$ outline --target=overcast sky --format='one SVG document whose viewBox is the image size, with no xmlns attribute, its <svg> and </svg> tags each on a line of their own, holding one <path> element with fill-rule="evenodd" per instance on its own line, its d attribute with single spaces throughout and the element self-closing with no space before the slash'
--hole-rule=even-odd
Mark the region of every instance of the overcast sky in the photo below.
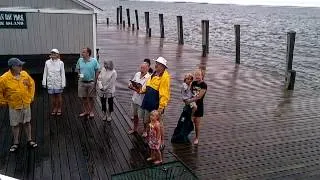
<svg viewBox="0 0 320 180">
<path fill-rule="evenodd" d="M 251 5 L 267 5 L 286 6 L 303 6 L 316 7 L 320 7 L 320 0 L 154 0 L 157 1 L 166 1 L 175 2 L 179 1 L 188 2 L 204 2 L 216 4 L 232 4 Z"/>
</svg>

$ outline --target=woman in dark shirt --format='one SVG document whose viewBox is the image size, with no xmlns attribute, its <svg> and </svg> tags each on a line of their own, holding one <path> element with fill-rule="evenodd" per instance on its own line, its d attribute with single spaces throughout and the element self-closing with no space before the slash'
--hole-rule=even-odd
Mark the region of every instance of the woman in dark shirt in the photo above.
<svg viewBox="0 0 320 180">
<path fill-rule="evenodd" d="M 193 143 L 196 145 L 198 144 L 199 140 L 200 123 L 202 116 L 203 118 L 204 111 L 204 107 L 203 100 L 205 96 L 207 89 L 207 85 L 204 81 L 203 76 L 204 78 L 204 72 L 200 69 L 196 71 L 194 75 L 194 80 L 191 85 L 191 89 L 194 95 L 194 97 L 187 101 L 190 103 L 192 102 L 196 102 L 197 108 L 197 109 L 194 113 L 192 118 L 195 126 L 196 136 Z"/>
</svg>

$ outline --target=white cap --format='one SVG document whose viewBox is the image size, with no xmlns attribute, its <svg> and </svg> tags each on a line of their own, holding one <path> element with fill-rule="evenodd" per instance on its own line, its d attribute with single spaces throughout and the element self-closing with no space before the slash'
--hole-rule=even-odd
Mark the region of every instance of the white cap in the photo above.
<svg viewBox="0 0 320 180">
<path fill-rule="evenodd" d="M 59 53 L 58 49 L 53 49 L 49 52 L 55 52 L 53 53 L 59 54 Z"/>
<path fill-rule="evenodd" d="M 163 65 L 167 68 L 167 60 L 166 59 L 162 57 L 159 57 L 154 61 L 157 62 Z"/>
</svg>

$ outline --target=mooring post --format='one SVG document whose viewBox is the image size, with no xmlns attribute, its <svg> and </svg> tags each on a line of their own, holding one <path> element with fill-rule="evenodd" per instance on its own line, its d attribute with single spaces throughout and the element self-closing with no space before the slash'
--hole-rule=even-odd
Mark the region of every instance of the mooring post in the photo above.
<svg viewBox="0 0 320 180">
<path fill-rule="evenodd" d="M 236 53 L 236 64 L 240 64 L 240 25 L 234 25 L 235 31 L 235 37 Z"/>
<path fill-rule="evenodd" d="M 203 53 L 205 52 L 207 55 L 209 52 L 209 20 L 203 20 L 201 21 L 202 37 L 202 47 L 205 48 Z"/>
<path fill-rule="evenodd" d="M 151 37 L 151 28 L 149 28 L 148 31 L 148 36 Z"/>
<path fill-rule="evenodd" d="M 123 21 L 122 20 L 122 6 L 119 7 L 120 21 L 120 25 Z"/>
<path fill-rule="evenodd" d="M 128 27 L 132 26 L 131 25 L 130 20 L 130 9 L 127 8 L 126 11 L 127 15 Z"/>
<path fill-rule="evenodd" d="M 134 24 L 132 24 L 132 31 L 134 31 Z"/>
<path fill-rule="evenodd" d="M 125 23 L 124 19 L 122 23 L 123 27 L 124 29 L 125 27 Z"/>
<path fill-rule="evenodd" d="M 136 9 L 135 12 L 136 22 L 137 30 L 139 30 L 139 25 L 138 12 Z"/>
<path fill-rule="evenodd" d="M 164 25 L 163 18 L 163 14 L 159 14 L 160 29 L 160 38 L 164 38 Z"/>
<path fill-rule="evenodd" d="M 119 25 L 119 6 L 117 9 L 117 25 Z"/>
<path fill-rule="evenodd" d="M 286 62 L 286 74 L 285 81 L 287 90 L 292 90 L 294 89 L 294 85 L 295 81 L 296 71 L 292 70 L 293 56 L 295 41 L 296 32 L 294 31 L 289 31 L 287 34 L 287 45 Z"/>
<path fill-rule="evenodd" d="M 146 33 L 148 33 L 149 27 L 150 29 L 149 16 L 149 12 L 144 12 L 145 16 L 145 21 L 146 29 Z"/>
<path fill-rule="evenodd" d="M 182 16 L 177 16 L 177 22 L 178 36 L 178 44 L 184 44 L 183 33 L 183 25 Z"/>
</svg>

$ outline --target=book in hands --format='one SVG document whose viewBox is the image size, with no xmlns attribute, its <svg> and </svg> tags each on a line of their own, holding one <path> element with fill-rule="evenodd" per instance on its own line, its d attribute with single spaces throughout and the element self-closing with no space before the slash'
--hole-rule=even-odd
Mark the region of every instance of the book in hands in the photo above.
<svg viewBox="0 0 320 180">
<path fill-rule="evenodd" d="M 141 89 L 142 88 L 142 84 L 132 80 L 130 80 L 131 83 L 133 87 L 137 89 Z"/>
</svg>

